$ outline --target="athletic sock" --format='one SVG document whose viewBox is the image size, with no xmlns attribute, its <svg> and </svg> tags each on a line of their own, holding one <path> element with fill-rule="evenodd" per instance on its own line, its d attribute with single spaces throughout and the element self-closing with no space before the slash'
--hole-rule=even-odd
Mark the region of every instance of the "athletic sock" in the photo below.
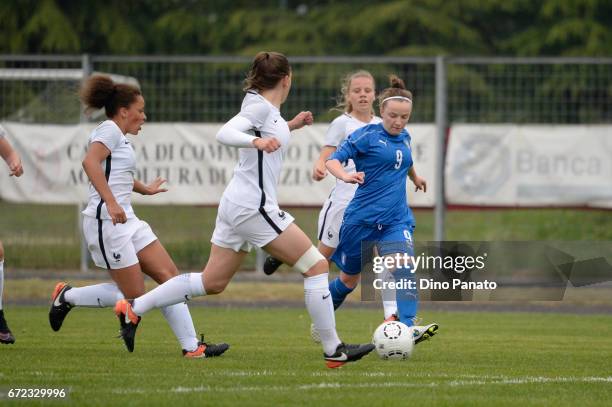
<svg viewBox="0 0 612 407">
<path fill-rule="evenodd" d="M 328 282 L 328 273 L 318 275 L 304 278 L 305 303 L 315 328 L 318 331 L 325 354 L 330 355 L 335 354 L 337 346 L 341 343 L 335 328 L 335 318 L 332 300 Z"/>
<path fill-rule="evenodd" d="M 159 286 L 134 300 L 132 306 L 133 311 L 138 315 L 142 315 L 154 308 L 159 308 L 187 301 L 194 297 L 206 295 L 202 278 L 202 273 L 185 273 L 172 278 Z"/>
<path fill-rule="evenodd" d="M 114 306 L 117 301 L 122 299 L 125 297 L 115 283 L 103 283 L 101 284 L 93 285 L 82 287 L 74 287 L 66 291 L 64 295 L 64 300 L 73 306 L 90 307 L 97 307 L 101 308 Z"/>
<path fill-rule="evenodd" d="M 383 303 L 384 319 L 386 319 L 390 317 L 395 314 L 397 315 L 398 311 L 398 305 L 396 300 L 383 300 L 382 303 Z"/>
<path fill-rule="evenodd" d="M 398 317 L 401 322 L 409 326 L 413 326 L 418 307 L 418 293 L 416 287 L 416 280 L 414 274 L 410 272 L 411 268 L 400 268 L 395 271 L 394 276 L 397 282 L 402 281 L 402 283 L 409 281 L 413 281 L 413 289 L 405 288 L 407 289 L 396 289 L 396 297 L 398 313 Z"/>
<path fill-rule="evenodd" d="M 341 281 L 339 277 L 338 277 L 329 283 L 329 290 L 331 294 L 334 310 L 338 309 L 342 304 L 349 293 L 350 294 L 355 288 L 349 288 Z"/>
<path fill-rule="evenodd" d="M 392 285 L 395 280 L 394 274 L 387 269 L 385 269 L 383 274 L 380 277 L 384 283 L 384 287 L 381 291 L 382 302 L 383 306 L 384 318 L 385 320 L 395 314 L 397 317 L 398 311 L 398 305 L 396 300 L 397 294 L 395 288 L 386 288 Z"/>
<path fill-rule="evenodd" d="M 197 349 L 198 341 L 192 318 L 188 307 L 186 303 L 180 303 L 163 307 L 162 306 L 161 311 L 181 345 L 182 349 L 189 351 L 193 351 Z"/>
</svg>

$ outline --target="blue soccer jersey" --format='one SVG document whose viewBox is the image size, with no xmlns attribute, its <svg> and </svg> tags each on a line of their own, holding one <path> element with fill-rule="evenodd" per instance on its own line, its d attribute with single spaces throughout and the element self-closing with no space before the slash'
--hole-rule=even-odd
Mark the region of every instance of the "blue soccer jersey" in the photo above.
<svg viewBox="0 0 612 407">
<path fill-rule="evenodd" d="M 414 225 L 414 218 L 411 210 L 408 205 L 406 195 L 406 183 L 407 173 L 413 164 L 410 145 L 410 137 L 407 131 L 403 130 L 399 135 L 393 136 L 386 131 L 381 123 L 364 126 L 352 133 L 329 158 L 344 162 L 351 158 L 355 163 L 356 171 L 365 173 L 364 183 L 358 187 L 354 197 L 347 208 L 344 217 L 344 223 L 356 225 L 385 225 L 408 224 Z"/>
</svg>

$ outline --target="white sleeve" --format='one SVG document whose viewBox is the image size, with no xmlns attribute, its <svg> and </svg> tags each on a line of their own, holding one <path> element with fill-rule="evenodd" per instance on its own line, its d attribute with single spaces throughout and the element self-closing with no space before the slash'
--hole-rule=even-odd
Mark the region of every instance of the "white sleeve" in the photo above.
<svg viewBox="0 0 612 407">
<path fill-rule="evenodd" d="M 246 119 L 253 125 L 250 127 L 259 130 L 265 122 L 270 112 L 270 106 L 263 101 L 258 101 L 254 103 L 250 103 L 242 108 L 238 115 Z"/>
<path fill-rule="evenodd" d="M 103 123 L 96 129 L 90 140 L 90 143 L 99 142 L 106 146 L 111 152 L 115 149 L 120 142 L 122 137 L 121 132 L 117 130 L 117 127 L 111 123 Z"/>
<path fill-rule="evenodd" d="M 216 135 L 216 139 L 221 143 L 226 145 L 245 148 L 250 147 L 254 148 L 253 141 L 256 137 L 246 133 L 246 131 L 253 129 L 253 125 L 250 121 L 240 114 L 237 114 L 220 129 Z"/>
<path fill-rule="evenodd" d="M 344 116 L 340 116 L 333 120 L 330 125 L 325 135 L 324 140 L 324 145 L 327 146 L 337 147 L 346 137 L 346 120 L 344 120 Z"/>
<path fill-rule="evenodd" d="M 5 129 L 0 125 L 0 139 L 4 138 L 6 133 Z"/>
</svg>

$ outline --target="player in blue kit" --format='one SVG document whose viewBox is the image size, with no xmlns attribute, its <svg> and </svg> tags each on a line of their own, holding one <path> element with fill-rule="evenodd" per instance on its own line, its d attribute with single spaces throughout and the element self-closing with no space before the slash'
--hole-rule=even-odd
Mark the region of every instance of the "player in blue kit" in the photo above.
<svg viewBox="0 0 612 407">
<path fill-rule="evenodd" d="M 412 235 L 415 223 L 413 215 L 406 198 L 406 176 L 410 178 L 417 190 L 426 190 L 426 181 L 416 174 L 411 154 L 410 137 L 405 128 L 412 111 L 412 94 L 406 89 L 402 80 L 392 74 L 390 78 L 391 87 L 384 90 L 379 97 L 382 123 L 366 125 L 351 134 L 326 163 L 327 170 L 343 182 L 360 184 L 354 197 L 345 212 L 340 234 L 340 242 L 332 258 L 343 274 L 343 279 L 358 282 L 362 264 L 362 242 L 372 242 L 379 256 L 394 256 L 398 253 L 413 255 Z M 413 282 L 413 289 L 397 290 L 398 320 L 414 328 L 415 344 L 436 334 L 438 327 L 436 323 L 416 327 L 415 320 L 418 303 L 417 285 Z M 396 266 L 389 270 L 396 280 L 416 281 L 409 267 Z M 352 290 L 348 289 L 343 291 L 332 290 L 333 302 L 340 304 Z M 357 172 L 347 173 L 342 164 L 350 159 L 354 161 Z"/>
</svg>

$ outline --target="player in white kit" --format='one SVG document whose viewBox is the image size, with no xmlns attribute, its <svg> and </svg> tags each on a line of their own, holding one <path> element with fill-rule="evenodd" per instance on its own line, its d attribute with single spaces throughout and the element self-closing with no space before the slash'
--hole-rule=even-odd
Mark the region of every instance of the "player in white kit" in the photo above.
<svg viewBox="0 0 612 407">
<path fill-rule="evenodd" d="M 279 208 L 277 201 L 277 187 L 284 156 L 290 141 L 290 131 L 312 123 L 311 112 L 301 112 L 288 122 L 281 117 L 280 108 L 285 101 L 291 87 L 292 73 L 287 57 L 275 52 L 260 52 L 255 57 L 246 80 L 246 93 L 239 113 L 226 123 L 217 134 L 217 140 L 223 144 L 239 147 L 239 160 L 232 179 L 223 194 L 218 211 L 209 260 L 202 273 L 193 273 L 180 275 L 131 302 L 126 300 L 118 301 L 115 309 L 121 323 L 123 340 L 132 344 L 140 316 L 154 308 L 177 303 L 196 296 L 218 294 L 224 290 L 252 246 L 258 246 L 303 274 L 306 307 L 321 337 L 326 365 L 332 368 L 357 360 L 373 350 L 373 344 L 348 345 L 341 342 L 336 332 L 333 308 L 328 287 L 328 264 L 303 231 L 293 223 L 293 217 Z"/>
<path fill-rule="evenodd" d="M 81 91 L 81 98 L 88 109 L 104 108 L 108 119 L 97 126 L 90 135 L 88 149 L 83 163 L 83 167 L 90 181 L 88 204 L 83 213 L 83 231 L 94 263 L 99 267 L 107 269 L 114 282 L 84 287 L 72 287 L 62 282 L 57 284 L 53 293 L 49 316 L 50 325 L 55 332 L 60 329 L 67 314 L 74 306 L 97 307 L 110 307 L 123 298 L 136 298 L 145 292 L 143 272 L 160 284 L 177 275 L 178 271 L 172 260 L 147 223 L 137 218 L 131 205 L 132 190 L 144 195 L 152 195 L 167 191 L 160 186 L 166 181 L 158 177 L 148 185 L 134 179 L 136 168 L 135 152 L 126 134 L 137 135 L 146 119 L 144 111 L 145 101 L 140 91 L 135 85 L 115 84 L 109 76 L 95 75 L 86 81 Z M 207 344 L 202 340 L 198 341 L 188 307 L 184 302 L 163 308 L 162 312 L 181 344 L 184 356 L 188 358 L 200 358 L 220 355 L 228 349 L 228 344 Z"/>
<path fill-rule="evenodd" d="M 23 169 L 20 156 L 12 147 L 5 136 L 7 131 L 0 125 L 0 156 L 5 161 L 9 168 L 10 176 L 20 177 L 23 173 Z M 4 250 L 1 240 L 0 243 L 0 343 L 5 344 L 11 344 L 15 342 L 15 338 L 8 326 L 4 316 L 4 312 L 2 302 L 4 275 Z"/>
</svg>

